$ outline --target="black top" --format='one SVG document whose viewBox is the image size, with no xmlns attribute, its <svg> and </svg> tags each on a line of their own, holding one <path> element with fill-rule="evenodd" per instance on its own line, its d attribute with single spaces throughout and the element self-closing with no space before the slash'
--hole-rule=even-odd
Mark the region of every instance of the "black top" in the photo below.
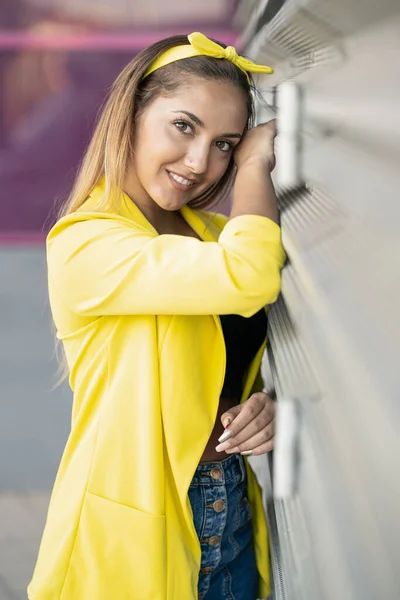
<svg viewBox="0 0 400 600">
<path fill-rule="evenodd" d="M 246 318 L 238 315 L 221 315 L 220 318 L 224 336 L 226 349 L 226 370 L 224 383 L 221 396 L 234 397 L 240 400 L 243 390 L 243 378 L 246 370 L 264 341 L 267 331 L 267 318 L 264 308 L 250 318 Z"/>
</svg>

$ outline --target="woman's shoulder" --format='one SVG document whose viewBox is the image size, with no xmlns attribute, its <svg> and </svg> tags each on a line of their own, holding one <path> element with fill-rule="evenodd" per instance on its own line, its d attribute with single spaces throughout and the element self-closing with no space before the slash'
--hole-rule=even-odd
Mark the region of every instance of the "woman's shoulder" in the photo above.
<svg viewBox="0 0 400 600">
<path fill-rule="evenodd" d="M 118 222 L 122 227 L 136 228 L 141 230 L 146 229 L 143 225 L 143 219 L 140 219 L 140 214 L 133 213 L 133 209 L 127 212 L 123 198 L 118 203 L 114 197 L 107 200 L 104 193 L 100 193 L 99 185 L 87 197 L 77 209 L 61 217 L 54 225 L 48 235 L 51 238 L 74 225 L 81 224 L 80 228 L 88 229 L 91 231 L 97 227 L 101 230 L 105 228 L 114 227 Z"/>
<path fill-rule="evenodd" d="M 48 233 L 46 239 L 47 252 L 55 248 L 68 248 L 72 251 L 86 247 L 88 243 L 102 239 L 107 240 L 119 237 L 123 238 L 128 234 L 136 233 L 142 235 L 151 235 L 151 231 L 148 231 L 139 224 L 113 211 L 96 210 L 88 204 L 71 213 L 64 216 L 55 223 Z"/>
</svg>

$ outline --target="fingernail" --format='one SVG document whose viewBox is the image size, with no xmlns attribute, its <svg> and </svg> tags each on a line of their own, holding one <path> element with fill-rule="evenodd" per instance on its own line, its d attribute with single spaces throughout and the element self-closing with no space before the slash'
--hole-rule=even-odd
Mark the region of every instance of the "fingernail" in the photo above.
<svg viewBox="0 0 400 600">
<path fill-rule="evenodd" d="M 229 426 L 229 425 L 232 421 L 233 420 L 229 417 L 227 417 L 224 421 L 223 425 L 224 427 L 225 428 Z"/>
<path fill-rule="evenodd" d="M 221 436 L 218 439 L 219 442 L 222 443 L 229 439 L 232 435 L 232 431 L 228 430 L 225 430 Z"/>
<path fill-rule="evenodd" d="M 253 451 L 251 450 L 247 450 L 249 451 L 242 451 L 240 454 L 243 456 L 248 456 L 252 455 Z"/>
<path fill-rule="evenodd" d="M 218 452 L 221 452 L 230 448 L 229 444 L 225 442 L 226 443 L 222 443 L 216 446 L 215 450 Z"/>
</svg>

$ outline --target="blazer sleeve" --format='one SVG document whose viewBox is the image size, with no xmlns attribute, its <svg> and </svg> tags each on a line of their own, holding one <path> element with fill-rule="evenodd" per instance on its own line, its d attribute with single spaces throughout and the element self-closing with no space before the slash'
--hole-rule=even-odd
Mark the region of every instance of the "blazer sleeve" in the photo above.
<svg viewBox="0 0 400 600">
<path fill-rule="evenodd" d="M 94 217 L 81 213 L 75 216 L 70 215 L 60 220 L 49 233 L 47 240 L 47 252 L 49 285 L 71 311 L 84 316 L 154 314 L 200 315 L 205 314 L 237 314 L 248 317 L 254 314 L 262 307 L 275 301 L 280 290 L 280 273 L 285 257 L 281 243 L 279 226 L 268 218 L 254 215 L 239 216 L 228 221 L 217 242 L 204 242 L 195 238 L 168 234 L 158 235 L 136 226 L 126 219 L 107 215 L 101 218 L 98 213 Z"/>
</svg>

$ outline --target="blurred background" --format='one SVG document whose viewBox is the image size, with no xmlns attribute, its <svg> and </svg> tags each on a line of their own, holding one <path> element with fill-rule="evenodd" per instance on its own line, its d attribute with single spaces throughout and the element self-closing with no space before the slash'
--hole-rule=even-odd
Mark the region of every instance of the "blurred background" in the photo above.
<svg viewBox="0 0 400 600">
<path fill-rule="evenodd" d="M 258 122 L 278 115 L 277 167 L 274 176 L 280 203 L 284 241 L 289 259 L 284 271 L 282 296 L 270 312 L 270 343 L 264 361 L 267 386 L 275 388 L 282 415 L 280 440 L 289 430 L 293 433 L 289 447 L 278 444 L 274 457 L 261 457 L 254 464 L 264 489 L 271 531 L 271 556 L 275 600 L 394 600 L 400 598 L 399 374 L 398 370 L 400 278 L 399 204 L 400 114 L 400 5 L 398 0 L 285 0 L 204 0 L 190 3 L 183 0 L 0 0 L 0 600 L 26 599 L 26 586 L 32 573 L 54 477 L 69 430 L 72 397 L 66 383 L 54 389 L 58 376 L 47 294 L 44 243 L 59 206 L 67 196 L 99 110 L 112 81 L 129 60 L 144 47 L 168 35 L 198 31 L 236 47 L 252 59 L 275 67 L 275 75 L 259 80 Z"/>
</svg>

